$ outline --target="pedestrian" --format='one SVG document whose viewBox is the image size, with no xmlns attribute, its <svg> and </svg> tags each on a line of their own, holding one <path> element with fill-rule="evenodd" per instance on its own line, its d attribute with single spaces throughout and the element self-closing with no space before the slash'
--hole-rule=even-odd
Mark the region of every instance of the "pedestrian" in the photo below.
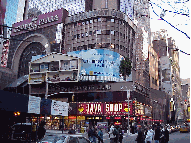
<svg viewBox="0 0 191 143">
<path fill-rule="evenodd" d="M 152 127 L 149 127 L 145 138 L 145 143 L 152 143 L 153 134 Z"/>
<path fill-rule="evenodd" d="M 43 121 L 40 125 L 40 127 L 38 129 L 38 140 L 41 140 L 44 136 L 46 132 L 46 129 L 44 127 L 45 123 Z"/>
<path fill-rule="evenodd" d="M 161 131 L 159 126 L 158 125 L 155 129 L 155 136 L 154 137 L 155 143 L 159 143 L 160 138 L 161 134 Z"/>
<path fill-rule="evenodd" d="M 96 143 L 96 138 L 98 137 L 97 132 L 96 126 L 94 126 L 93 131 L 93 143 Z"/>
<path fill-rule="evenodd" d="M 121 124 L 119 130 L 118 128 L 119 134 L 119 143 L 122 143 L 123 137 L 122 126 Z"/>
<path fill-rule="evenodd" d="M 113 133 L 115 128 L 114 127 L 112 123 L 109 133 L 110 143 L 114 143 L 114 139 L 115 137 Z"/>
<path fill-rule="evenodd" d="M 167 126 L 165 126 L 164 137 L 164 142 L 167 143 L 168 143 L 169 139 L 169 131 L 167 130 Z"/>
<path fill-rule="evenodd" d="M 103 132 L 101 127 L 98 133 L 98 143 L 101 143 L 99 142 L 103 143 Z"/>
<path fill-rule="evenodd" d="M 165 143 L 164 132 L 165 131 L 164 127 L 160 126 L 162 127 L 159 129 L 161 129 L 160 142 L 161 143 Z"/>
<path fill-rule="evenodd" d="M 117 143 L 118 143 L 119 137 L 119 126 L 115 126 L 114 129 L 113 135 L 114 134 L 115 135 L 114 142 Z"/>
<path fill-rule="evenodd" d="M 137 137 L 135 141 L 137 141 L 137 143 L 144 143 L 144 132 L 141 126 L 138 128 L 138 133 Z"/>
<path fill-rule="evenodd" d="M 93 142 L 93 131 L 91 126 L 88 131 L 88 137 L 91 142 Z"/>
</svg>

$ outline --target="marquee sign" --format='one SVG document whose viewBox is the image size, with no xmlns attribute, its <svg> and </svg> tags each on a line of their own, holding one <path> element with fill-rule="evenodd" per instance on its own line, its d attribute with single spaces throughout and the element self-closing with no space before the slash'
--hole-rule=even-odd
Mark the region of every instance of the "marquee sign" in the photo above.
<svg viewBox="0 0 191 143">
<path fill-rule="evenodd" d="M 58 24 L 64 22 L 65 17 L 69 14 L 67 14 L 68 12 L 64 9 L 61 9 L 48 13 L 40 15 L 35 18 L 31 18 L 14 24 L 13 25 L 12 27 L 16 27 L 15 28 L 11 34 L 11 36 L 19 35 L 20 34 L 30 31 L 49 26 Z"/>
<path fill-rule="evenodd" d="M 78 114 L 83 115 L 127 115 L 128 113 L 129 110 L 130 114 L 132 114 L 132 104 L 130 104 L 130 108 L 128 108 L 128 104 L 126 103 L 79 103 L 77 106 L 78 110 Z"/>
</svg>

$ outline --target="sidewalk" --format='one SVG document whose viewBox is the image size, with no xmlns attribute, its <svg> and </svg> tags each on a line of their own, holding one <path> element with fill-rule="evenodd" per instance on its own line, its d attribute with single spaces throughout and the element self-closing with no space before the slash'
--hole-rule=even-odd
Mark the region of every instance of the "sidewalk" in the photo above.
<svg viewBox="0 0 191 143">
<path fill-rule="evenodd" d="M 60 130 L 46 130 L 46 133 L 61 134 L 62 134 L 62 131 Z M 68 134 L 68 131 L 63 131 L 63 134 Z M 76 134 L 82 134 L 80 135 L 86 134 L 86 132 L 84 133 L 80 133 L 76 132 Z"/>
</svg>

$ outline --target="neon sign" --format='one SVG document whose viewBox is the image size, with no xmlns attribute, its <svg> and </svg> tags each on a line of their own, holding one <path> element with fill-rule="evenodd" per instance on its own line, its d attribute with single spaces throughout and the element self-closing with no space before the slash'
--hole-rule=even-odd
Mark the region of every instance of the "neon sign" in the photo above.
<svg viewBox="0 0 191 143">
<path fill-rule="evenodd" d="M 78 114 L 83 115 L 126 115 L 128 114 L 128 110 L 129 111 L 131 115 L 132 113 L 132 104 L 130 104 L 129 110 L 128 108 L 128 107 L 127 103 L 80 103 L 77 105 L 78 109 Z"/>
</svg>

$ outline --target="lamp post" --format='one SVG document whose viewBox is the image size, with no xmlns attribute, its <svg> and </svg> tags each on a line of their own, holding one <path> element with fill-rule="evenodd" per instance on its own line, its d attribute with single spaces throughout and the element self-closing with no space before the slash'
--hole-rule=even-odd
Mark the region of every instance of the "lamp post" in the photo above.
<svg viewBox="0 0 191 143">
<path fill-rule="evenodd" d="M 128 104 L 128 136 L 130 133 L 129 120 L 129 114 L 130 116 L 129 110 L 130 112 L 129 108 L 130 110 L 129 105 L 129 103 L 130 99 L 129 101 L 130 95 L 130 91 L 132 90 L 128 89 L 127 89 L 126 85 L 125 88 L 128 90 L 124 90 L 127 92 L 127 100 L 125 100 Z M 133 88 L 134 91 L 135 89 L 134 83 L 133 82 L 133 86 L 132 84 Z M 122 89 L 125 87 L 121 86 L 121 90 Z"/>
</svg>

